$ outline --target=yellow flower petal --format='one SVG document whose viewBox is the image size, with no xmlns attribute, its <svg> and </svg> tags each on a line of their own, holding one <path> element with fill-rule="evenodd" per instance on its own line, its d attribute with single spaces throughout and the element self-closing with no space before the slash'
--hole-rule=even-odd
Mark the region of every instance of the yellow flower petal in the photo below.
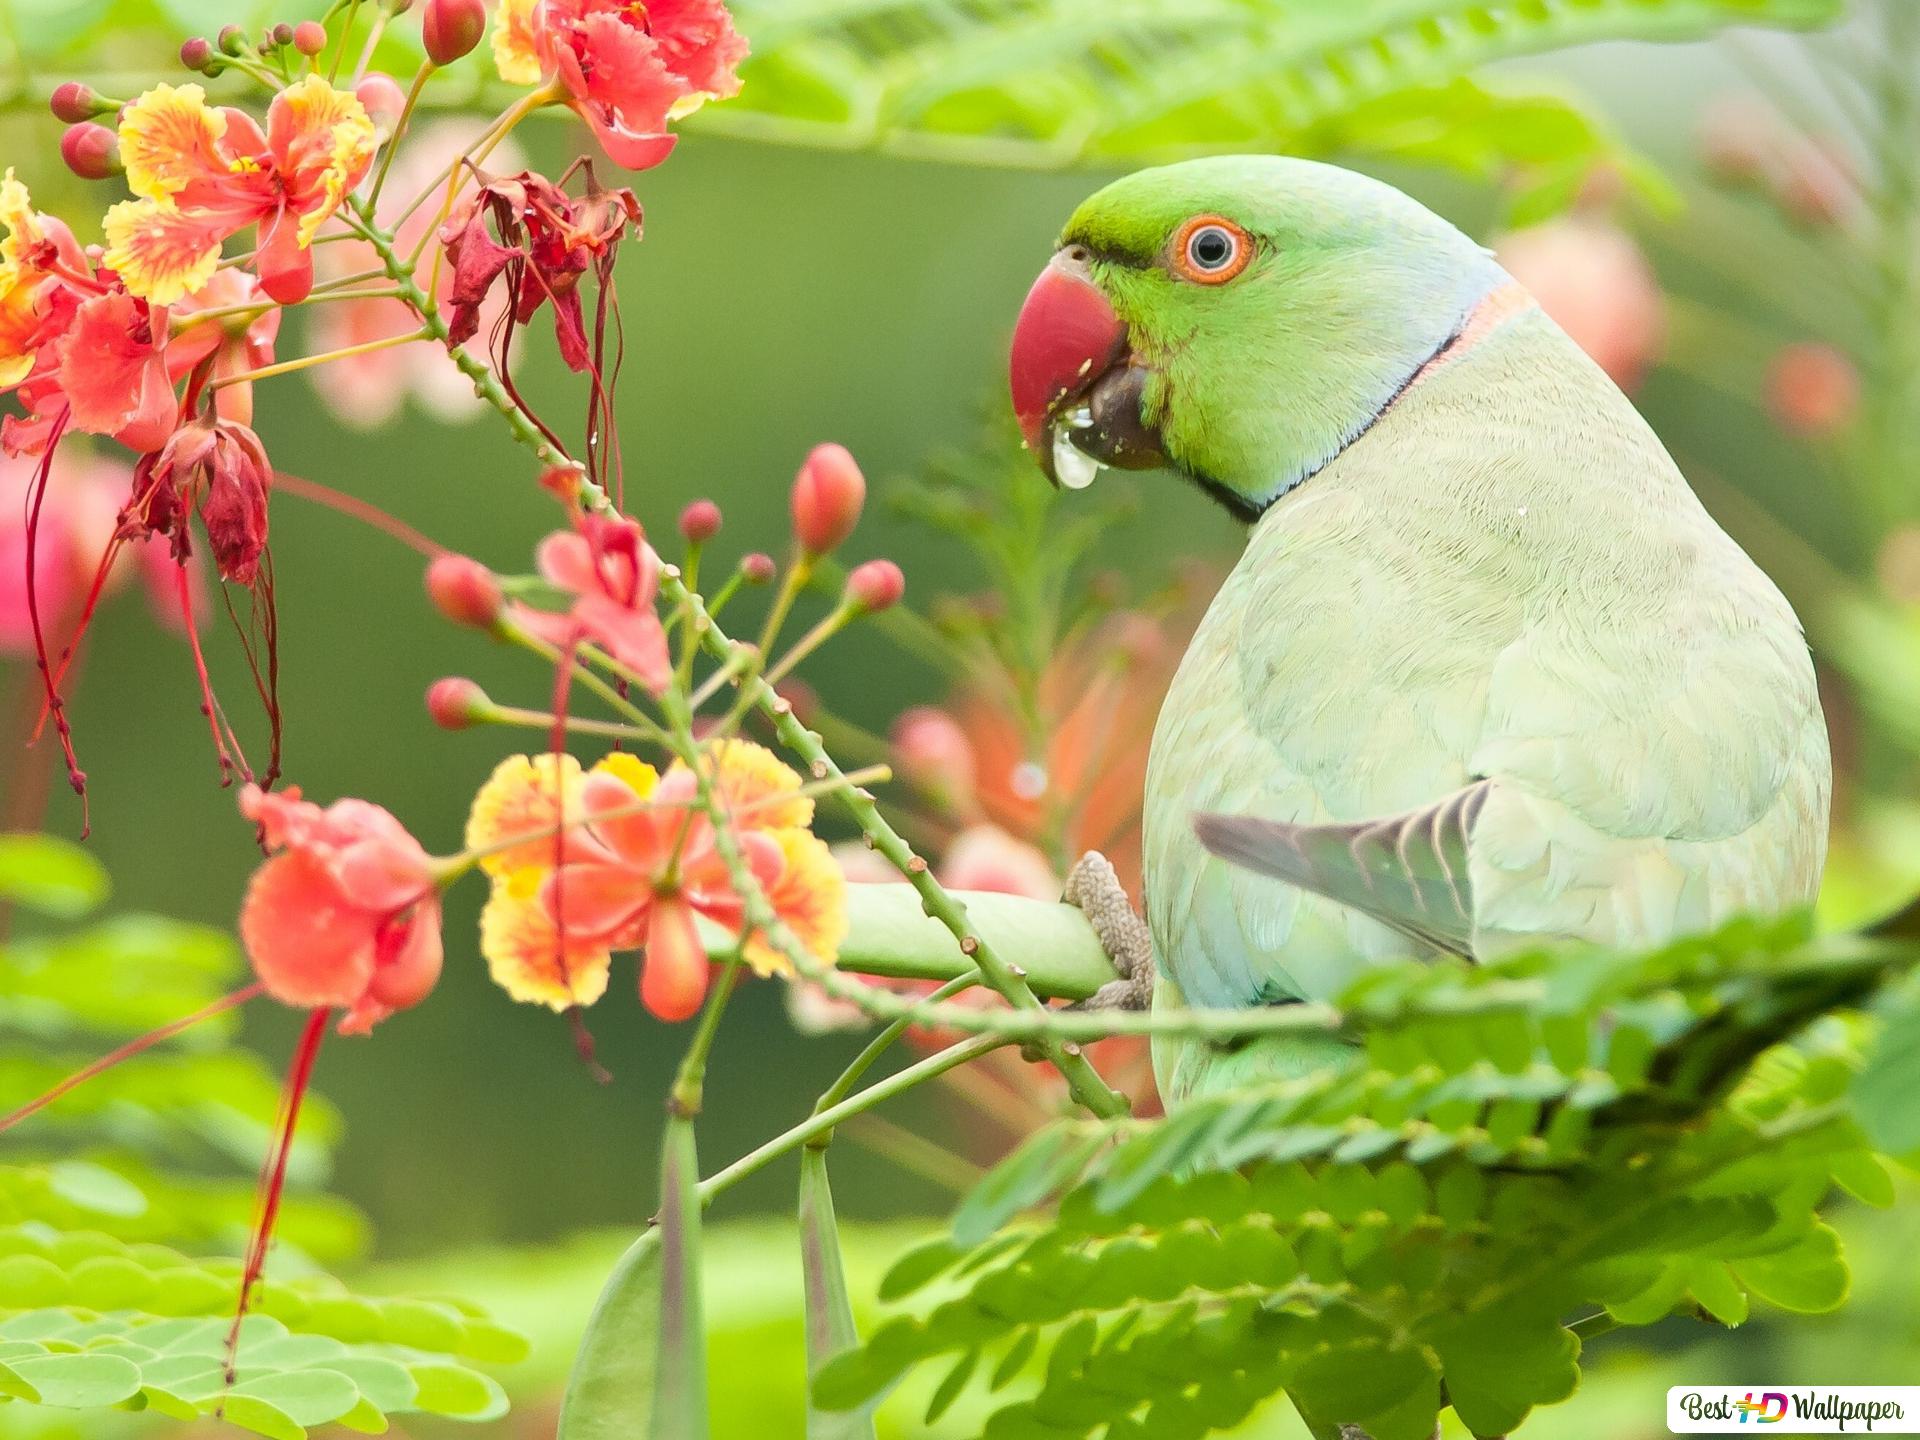
<svg viewBox="0 0 1920 1440">
<path fill-rule="evenodd" d="M 8 267 L 0 267 L 0 389 L 11 388 L 25 379 L 33 368 L 35 357 L 31 343 L 40 330 L 42 320 L 34 301 L 43 277 L 21 278 Z"/>
<path fill-rule="evenodd" d="M 269 134 L 293 192 L 302 213 L 296 239 L 302 247 L 310 245 L 315 233 L 365 175 L 378 146 L 377 131 L 356 94 L 333 87 L 320 74 L 310 74 L 275 97 L 269 119 Z"/>
<path fill-rule="evenodd" d="M 0 242 L 0 277 L 11 271 L 18 271 L 25 263 L 22 253 L 24 247 L 39 242 L 44 233 L 33 209 L 27 187 L 16 179 L 13 169 L 8 167 L 0 184 L 0 224 L 7 228 L 8 233 Z"/>
<path fill-rule="evenodd" d="M 542 79 L 542 68 L 535 37 L 535 14 L 540 0 L 501 0 L 495 19 L 491 42 L 496 68 L 502 80 L 515 85 L 534 85 Z"/>
<path fill-rule="evenodd" d="M 218 146 L 227 128 L 227 117 L 218 109 L 207 105 L 204 90 L 195 83 L 177 87 L 162 83 L 143 93 L 126 108 L 118 125 L 119 146 L 129 188 L 138 196 L 155 201 L 167 201 L 195 180 L 227 174 L 230 169 Z"/>
<path fill-rule="evenodd" d="M 608 754 L 595 764 L 593 772 L 608 774 L 620 780 L 633 790 L 637 799 L 643 800 L 651 796 L 659 778 L 657 770 L 630 752 L 616 751 Z"/>
<path fill-rule="evenodd" d="M 140 199 L 120 202 L 108 210 L 102 222 L 107 245 L 103 263 L 120 275 L 129 292 L 156 305 L 169 305 L 202 288 L 216 272 L 223 239 L 220 230 L 164 201 Z"/>
<path fill-rule="evenodd" d="M 770 836 L 780 845 L 786 865 L 778 881 L 768 889 L 768 898 L 778 916 L 809 953 L 824 963 L 833 964 L 848 932 L 845 878 L 826 843 L 804 829 L 780 829 Z M 757 934 L 750 936 L 742 950 L 745 959 L 759 975 L 791 975 L 792 968 L 786 956 Z"/>
<path fill-rule="evenodd" d="M 715 767 L 714 789 L 722 804 L 737 815 L 739 825 L 753 829 L 806 828 L 811 822 L 815 808 L 810 797 L 796 793 L 801 789 L 801 778 L 769 749 L 752 741 L 735 738 L 714 742 L 704 752 Z M 673 769 L 684 769 L 677 761 Z"/>
<path fill-rule="evenodd" d="M 546 1005 L 556 1011 L 594 1004 L 606 990 L 611 958 L 606 946 L 560 936 L 538 894 L 546 872 L 529 867 L 497 879 L 480 919 L 481 950 L 492 978 L 514 1001 Z"/>
<path fill-rule="evenodd" d="M 578 821 L 583 814 L 580 798 L 584 782 L 579 762 L 570 755 L 542 754 L 536 756 L 518 755 L 502 760 L 476 795 L 471 808 L 465 836 L 468 850 L 485 849 L 515 837 L 550 832 L 481 859 L 481 868 L 496 876 L 528 867 L 549 867 L 555 854 L 552 832 L 564 813 L 569 821 Z"/>
</svg>

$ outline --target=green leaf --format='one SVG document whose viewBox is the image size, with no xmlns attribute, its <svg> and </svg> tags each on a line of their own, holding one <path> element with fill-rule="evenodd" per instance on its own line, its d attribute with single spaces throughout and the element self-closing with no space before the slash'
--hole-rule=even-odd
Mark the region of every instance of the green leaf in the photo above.
<svg viewBox="0 0 1920 1440">
<path fill-rule="evenodd" d="M 412 1407 L 423 1412 L 479 1422 L 495 1419 L 507 1412 L 507 1396 L 499 1385 L 489 1377 L 458 1364 L 434 1362 L 409 1364 L 408 1370 L 418 1390 Z"/>
<path fill-rule="evenodd" d="M 832 1357 L 856 1347 L 859 1340 L 848 1294 L 824 1149 L 808 1146 L 802 1149 L 800 1164 L 799 1222 L 805 1299 L 806 1339 L 809 1386 Z M 823 1411 L 809 1401 L 805 1431 L 810 1440 L 872 1440 L 876 1433 L 870 1409 Z"/>
<path fill-rule="evenodd" d="M 50 1353 L 38 1355 L 26 1355 L 7 1360 L 8 1367 L 37 1394 L 40 1405 L 73 1409 L 93 1409 L 117 1405 L 139 1392 L 140 1373 L 137 1367 L 124 1358 L 98 1354 Z"/>
<path fill-rule="evenodd" d="M 1578 1383 L 1578 1340 L 1551 1315 L 1529 1314 L 1518 1308 L 1496 1307 L 1493 1312 L 1470 1319 L 1437 1340 L 1451 1401 L 1462 1422 L 1478 1435 L 1500 1435 L 1517 1428 L 1533 1407 L 1556 1402 L 1571 1394 Z"/>
<path fill-rule="evenodd" d="M 106 872 L 94 856 L 72 843 L 49 836 L 21 834 L 0 835 L 0 901 L 22 906 L 59 919 L 77 919 L 93 910 L 104 901 L 110 888 Z"/>
<path fill-rule="evenodd" d="M 657 1349 L 649 1440 L 705 1440 L 708 1434 L 704 1327 L 701 1282 L 701 1202 L 698 1192 L 698 1165 L 693 1121 L 677 1113 L 669 1117 L 663 1142 L 660 1219 L 661 1249 Z"/>
<path fill-rule="evenodd" d="M 630 1246 L 615 1265 L 589 1319 L 565 1392 L 556 1440 L 631 1440 L 638 1420 L 652 1406 L 662 1294 L 661 1231 L 651 1226 Z"/>
<path fill-rule="evenodd" d="M 1823 1313 L 1839 1307 L 1850 1289 L 1850 1271 L 1841 1255 L 1838 1237 L 1828 1225 L 1816 1223 L 1795 1244 L 1774 1253 L 1737 1260 L 1730 1265 L 1735 1276 L 1752 1294 L 1783 1309 L 1800 1313 Z"/>
</svg>

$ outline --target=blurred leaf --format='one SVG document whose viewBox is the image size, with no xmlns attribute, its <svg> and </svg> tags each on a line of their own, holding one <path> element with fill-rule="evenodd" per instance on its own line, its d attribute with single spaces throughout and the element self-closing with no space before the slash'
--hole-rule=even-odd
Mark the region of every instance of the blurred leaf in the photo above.
<svg viewBox="0 0 1920 1440">
<path fill-rule="evenodd" d="M 0 834 L 0 902 L 13 903 L 61 919 L 76 919 L 94 909 L 108 896 L 109 884 L 105 871 L 91 854 L 69 842 L 45 835 Z"/>
<path fill-rule="evenodd" d="M 824 1149 L 808 1146 L 802 1148 L 800 1166 L 799 1221 L 805 1300 L 809 1382 L 833 1357 L 858 1345 L 858 1337 L 848 1293 Z M 826 1412 L 808 1402 L 806 1431 L 809 1440 L 871 1440 L 875 1433 L 870 1412 L 862 1410 Z"/>
<path fill-rule="evenodd" d="M 1863 1126 L 1879 1148 L 1897 1155 L 1920 1150 L 1920 1052 L 1920 991 L 1908 993 L 1886 1018 L 1877 1043 L 1853 1085 L 1853 1097 Z"/>
<path fill-rule="evenodd" d="M 1454 82 L 1487 63 L 1603 39 L 1682 40 L 1731 24 L 1810 26 L 1837 18 L 1838 0 L 1641 0 L 1633 5 L 1490 6 L 1459 0 L 1207 0 L 1173 7 L 1154 0 L 989 0 L 967 7 L 906 0 L 739 0 L 738 19 L 753 45 L 741 97 L 703 110 L 693 123 L 726 133 L 1032 167 L 1143 161 L 1214 151 L 1411 154 L 1472 173 L 1597 154 L 1590 126 L 1571 105 L 1553 99 L 1465 106 Z"/>
</svg>

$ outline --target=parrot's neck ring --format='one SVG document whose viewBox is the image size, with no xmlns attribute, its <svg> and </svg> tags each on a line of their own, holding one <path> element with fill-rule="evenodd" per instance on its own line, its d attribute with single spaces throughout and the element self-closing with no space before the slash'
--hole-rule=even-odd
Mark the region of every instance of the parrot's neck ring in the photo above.
<svg viewBox="0 0 1920 1440">
<path fill-rule="evenodd" d="M 1249 525 L 1259 519 L 1273 504 L 1324 470 L 1374 427 L 1415 387 L 1478 346 L 1512 317 L 1535 304 L 1532 296 L 1517 281 L 1503 277 L 1466 312 L 1457 328 L 1395 389 L 1391 395 L 1326 457 L 1258 500 L 1198 476 L 1200 484 Z"/>
</svg>

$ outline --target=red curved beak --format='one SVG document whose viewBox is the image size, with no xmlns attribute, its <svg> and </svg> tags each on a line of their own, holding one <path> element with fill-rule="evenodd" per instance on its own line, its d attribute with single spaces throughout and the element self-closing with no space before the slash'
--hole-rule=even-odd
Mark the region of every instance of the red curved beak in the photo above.
<svg viewBox="0 0 1920 1440">
<path fill-rule="evenodd" d="M 1010 352 L 1009 377 L 1013 408 L 1028 445 L 1045 459 L 1047 426 L 1062 399 L 1083 393 L 1127 351 L 1129 333 L 1102 292 L 1087 275 L 1083 264 L 1063 251 L 1055 256 L 1030 289 L 1016 323 Z"/>
</svg>

